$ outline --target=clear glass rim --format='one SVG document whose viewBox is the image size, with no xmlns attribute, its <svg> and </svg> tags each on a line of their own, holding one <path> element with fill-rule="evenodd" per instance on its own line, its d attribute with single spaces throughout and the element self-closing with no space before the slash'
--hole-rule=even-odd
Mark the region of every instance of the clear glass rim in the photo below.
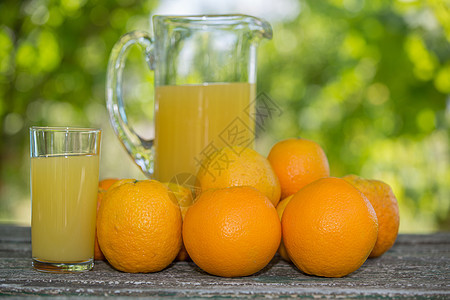
<svg viewBox="0 0 450 300">
<path fill-rule="evenodd" d="M 208 25 L 212 25 L 212 24 L 225 26 L 228 25 L 233 25 L 241 23 L 250 23 L 254 22 L 258 23 L 262 23 L 267 22 L 259 17 L 243 14 L 200 14 L 198 15 L 153 15 L 153 20 L 163 21 L 167 21 L 173 23 L 180 23 L 193 22 L 190 24 Z"/>
<path fill-rule="evenodd" d="M 240 25 L 247 25 L 250 30 L 259 32 L 263 38 L 272 39 L 272 27 L 267 21 L 261 18 L 249 15 L 243 14 L 201 14 L 199 15 L 153 15 L 153 21 L 155 24 L 162 24 L 167 23 L 176 26 L 185 26 L 188 24 L 196 28 L 204 29 L 203 26 L 210 26 L 220 28 L 233 28 Z"/>
<path fill-rule="evenodd" d="M 38 132 L 36 131 L 49 132 L 74 132 L 93 133 L 97 133 L 101 132 L 101 129 L 99 128 L 76 127 L 65 126 L 31 126 L 29 131 Z"/>
<path fill-rule="evenodd" d="M 155 15 L 153 16 L 154 18 L 165 19 L 188 20 L 205 21 L 208 19 L 216 19 L 235 20 L 239 20 L 247 18 L 259 19 L 258 17 L 250 16 L 252 15 L 240 14 L 193 14 L 191 15 Z"/>
</svg>

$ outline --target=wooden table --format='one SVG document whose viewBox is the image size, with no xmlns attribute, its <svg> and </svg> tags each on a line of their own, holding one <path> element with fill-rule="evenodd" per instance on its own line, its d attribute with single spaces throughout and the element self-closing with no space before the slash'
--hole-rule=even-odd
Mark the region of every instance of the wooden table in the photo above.
<svg viewBox="0 0 450 300">
<path fill-rule="evenodd" d="M 277 255 L 265 269 L 255 275 L 241 278 L 223 278 L 209 275 L 200 270 L 191 262 L 176 262 L 161 272 L 146 274 L 134 274 L 124 273 L 114 270 L 108 263 L 100 261 L 95 264 L 94 271 L 78 274 L 51 274 L 36 272 L 31 266 L 30 228 L 0 225 L 0 296 L 10 295 L 19 296 L 31 295 L 44 296 L 143 296 L 183 298 L 218 297 L 254 298 L 291 297 L 295 296 L 359 298 L 364 297 L 379 298 L 384 297 L 409 298 L 413 297 L 450 299 L 450 232 L 430 235 L 400 235 L 394 247 L 380 258 L 370 259 L 357 271 L 343 278 L 323 278 L 305 275 L 291 264 L 285 262 Z"/>
</svg>

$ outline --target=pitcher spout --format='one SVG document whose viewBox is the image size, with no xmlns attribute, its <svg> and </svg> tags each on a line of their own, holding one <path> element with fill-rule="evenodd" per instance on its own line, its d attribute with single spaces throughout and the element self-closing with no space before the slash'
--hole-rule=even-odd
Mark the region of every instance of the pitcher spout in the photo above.
<svg viewBox="0 0 450 300">
<path fill-rule="evenodd" d="M 272 27 L 270 23 L 267 21 L 263 19 L 251 16 L 245 15 L 243 15 L 245 23 L 246 21 L 247 23 L 249 28 L 253 34 L 255 38 L 259 40 L 262 39 L 268 39 L 268 40 L 272 39 L 273 35 Z"/>
</svg>

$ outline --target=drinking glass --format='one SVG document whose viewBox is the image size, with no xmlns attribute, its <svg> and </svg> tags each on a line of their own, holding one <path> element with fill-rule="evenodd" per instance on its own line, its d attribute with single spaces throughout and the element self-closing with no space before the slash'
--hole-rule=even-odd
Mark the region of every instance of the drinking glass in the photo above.
<svg viewBox="0 0 450 300">
<path fill-rule="evenodd" d="M 46 272 L 81 272 L 91 270 L 94 264 L 94 247 L 99 170 L 99 161 L 101 129 L 58 127 L 30 127 L 30 133 L 32 218 L 31 222 L 32 240 L 32 264 L 36 270 Z"/>
</svg>

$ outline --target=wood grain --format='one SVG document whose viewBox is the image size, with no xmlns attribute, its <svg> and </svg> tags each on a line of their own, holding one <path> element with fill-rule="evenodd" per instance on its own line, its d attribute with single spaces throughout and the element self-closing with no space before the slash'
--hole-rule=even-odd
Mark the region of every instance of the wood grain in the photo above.
<svg viewBox="0 0 450 300">
<path fill-rule="evenodd" d="M 130 274 L 117 271 L 105 262 L 96 262 L 94 270 L 86 273 L 78 274 L 48 274 L 35 271 L 31 266 L 31 253 L 30 228 L 0 225 L 0 295 L 23 296 L 27 295 L 42 296 L 143 296 L 185 298 L 220 297 L 247 298 L 257 298 L 266 297 L 273 298 L 303 296 L 307 297 L 380 298 L 433 298 L 450 299 L 450 232 L 430 235 L 400 235 L 394 247 L 380 258 L 370 259 L 357 271 L 343 278 L 323 278 L 305 275 L 291 264 L 285 262 L 277 255 L 265 269 L 255 275 L 239 278 L 223 278 L 209 275 L 200 270 L 191 262 L 176 262 L 161 272 L 148 274 Z"/>
</svg>

